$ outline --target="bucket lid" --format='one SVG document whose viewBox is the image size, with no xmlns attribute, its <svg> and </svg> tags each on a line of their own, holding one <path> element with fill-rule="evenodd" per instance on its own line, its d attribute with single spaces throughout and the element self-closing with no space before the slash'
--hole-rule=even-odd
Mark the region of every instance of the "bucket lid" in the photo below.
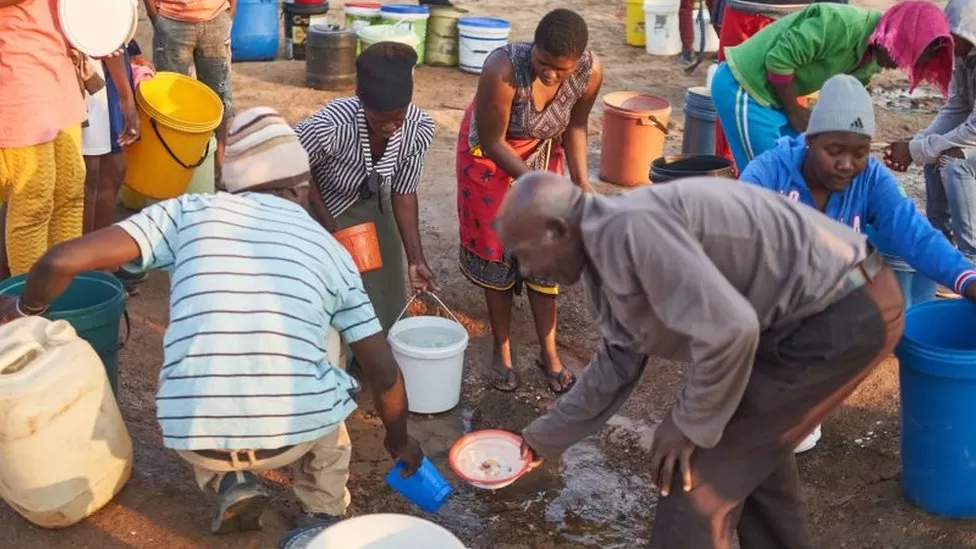
<svg viewBox="0 0 976 549">
<path fill-rule="evenodd" d="M 711 96 L 710 90 L 704 86 L 695 86 L 687 88 L 687 93 L 698 96 L 710 98 Z"/>
<path fill-rule="evenodd" d="M 407 14 L 412 15 L 429 14 L 430 11 L 427 5 L 397 4 L 387 4 L 381 6 L 381 12 L 396 14 Z"/>
<path fill-rule="evenodd" d="M 644 94 L 637 92 L 622 91 L 620 92 L 613 92 L 604 96 L 603 101 L 606 107 L 614 108 L 618 110 L 635 113 L 645 113 L 657 111 L 671 111 L 671 103 L 667 100 L 660 97 Z"/>
<path fill-rule="evenodd" d="M 347 8 L 356 8 L 374 10 L 380 10 L 383 5 L 378 2 L 347 2 L 343 5 Z"/>
<path fill-rule="evenodd" d="M 123 46 L 131 32 L 134 24 L 133 20 L 137 18 L 136 7 L 132 0 L 58 0 L 58 15 L 61 28 L 67 40 L 75 49 L 91 57 L 106 57 Z"/>
<path fill-rule="evenodd" d="M 123 44 L 126 45 L 134 39 L 138 29 L 138 12 L 139 8 L 137 0 L 131 0 L 133 8 L 133 14 L 132 23 L 130 28 L 129 33 Z"/>
<path fill-rule="evenodd" d="M 511 28 L 511 23 L 507 20 L 499 18 L 483 17 L 461 17 L 459 20 L 459 25 L 470 27 L 490 28 L 499 29 L 506 29 Z"/>
</svg>

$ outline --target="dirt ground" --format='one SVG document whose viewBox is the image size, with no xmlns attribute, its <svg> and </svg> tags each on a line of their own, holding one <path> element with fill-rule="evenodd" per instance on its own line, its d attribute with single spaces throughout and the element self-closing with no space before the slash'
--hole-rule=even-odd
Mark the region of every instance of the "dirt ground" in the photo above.
<svg viewBox="0 0 976 549">
<path fill-rule="evenodd" d="M 459 411 L 436 417 L 412 417 L 412 427 L 435 462 L 454 483 L 457 494 L 438 516 L 428 517 L 452 530 L 472 549 L 616 548 L 638 546 L 647 539 L 657 496 L 649 486 L 645 465 L 650 426 L 663 416 L 682 383 L 682 366 L 659 362 L 652 365 L 635 395 L 605 431 L 570 450 L 560 463 L 554 463 L 500 492 L 480 492 L 455 481 L 446 463 L 445 452 L 465 429 L 493 426 L 517 430 L 552 403 L 540 375 L 531 364 L 538 351 L 526 302 L 519 301 L 514 332 L 518 366 L 523 372 L 523 389 L 514 397 L 483 389 L 490 346 L 482 295 L 463 279 L 456 268 L 457 240 L 453 149 L 461 116 L 475 89 L 476 77 L 452 69 L 421 67 L 416 71 L 415 102 L 430 113 L 439 125 L 421 188 L 422 229 L 426 254 L 443 287 L 440 297 L 464 320 L 473 337 L 467 356 L 464 396 Z M 120 355 L 121 381 L 120 403 L 135 445 L 133 479 L 113 503 L 80 525 L 54 533 L 30 526 L 7 507 L 0 505 L 0 547 L 101 549 L 270 548 L 292 524 L 298 509 L 289 493 L 287 475 L 274 473 L 266 477 L 275 497 L 274 510 L 266 515 L 263 533 L 217 538 L 207 534 L 212 501 L 194 487 L 188 466 L 160 444 L 153 399 L 161 357 L 161 338 L 167 324 L 168 280 L 164 274 L 153 274 L 139 297 L 130 301 L 133 335 Z M 936 519 L 906 504 L 900 493 L 898 390 L 897 363 L 892 357 L 824 425 L 824 438 L 816 450 L 799 458 L 813 529 L 822 548 L 942 549 L 976 547 L 976 537 L 969 523 Z M 624 3 L 565 0 L 559 4 L 583 13 L 590 25 L 592 49 L 603 58 L 606 76 L 603 92 L 633 90 L 662 96 L 674 103 L 668 152 L 678 152 L 681 140 L 683 95 L 686 87 L 704 84 L 705 66 L 694 75 L 684 76 L 671 59 L 651 57 L 623 43 Z M 294 123 L 342 93 L 317 92 L 304 87 L 304 63 L 283 61 L 234 65 L 234 102 L 239 108 L 271 104 Z M 382 479 L 391 464 L 382 449 L 380 424 L 366 400 L 349 423 L 355 447 L 350 485 L 353 497 L 352 515 L 376 512 L 420 513 L 387 488 Z M 925 124 L 939 102 L 924 93 L 911 98 L 900 92 L 906 79 L 892 73 L 878 79 L 873 90 L 879 102 L 879 142 L 907 136 Z M 559 303 L 559 339 L 565 363 L 580 372 L 591 353 L 596 339 L 579 288 L 567 288 Z M 474 12 L 512 19 L 515 39 L 527 39 L 548 5 L 540 0 L 460 0 L 460 4 Z M 595 180 L 599 161 L 602 109 L 598 104 L 591 119 L 590 170 Z M 917 199 L 924 195 L 918 171 L 905 175 L 904 184 Z M 148 52 L 151 42 L 148 22 L 144 21 L 138 38 Z M 598 183 L 601 192 L 617 192 L 613 186 Z"/>
</svg>

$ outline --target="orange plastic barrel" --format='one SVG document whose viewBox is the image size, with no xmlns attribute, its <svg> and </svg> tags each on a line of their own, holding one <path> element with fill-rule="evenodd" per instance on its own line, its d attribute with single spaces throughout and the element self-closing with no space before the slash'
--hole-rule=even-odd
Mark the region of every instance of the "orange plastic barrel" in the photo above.
<svg viewBox="0 0 976 549">
<path fill-rule="evenodd" d="M 362 274 L 382 268 L 383 264 L 376 229 L 374 223 L 368 222 L 363 224 L 356 225 L 333 233 L 333 237 L 350 253 L 358 269 Z"/>
<path fill-rule="evenodd" d="M 636 186 L 650 183 L 648 175 L 651 162 L 661 156 L 668 131 L 667 127 L 672 109 L 671 103 L 664 98 L 633 92 L 613 92 L 603 97 L 604 114 L 600 168 L 600 178 L 605 181 L 625 186 Z"/>
</svg>

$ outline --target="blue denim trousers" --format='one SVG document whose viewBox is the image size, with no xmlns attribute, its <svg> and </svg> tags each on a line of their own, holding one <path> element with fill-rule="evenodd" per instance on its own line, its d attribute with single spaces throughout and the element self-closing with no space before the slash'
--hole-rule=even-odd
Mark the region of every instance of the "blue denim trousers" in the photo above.
<svg viewBox="0 0 976 549">
<path fill-rule="evenodd" d="M 926 215 L 933 226 L 951 239 L 958 248 L 971 262 L 976 260 L 976 156 L 965 159 L 953 159 L 942 169 L 936 164 L 925 165 L 924 170 L 926 189 Z"/>
</svg>

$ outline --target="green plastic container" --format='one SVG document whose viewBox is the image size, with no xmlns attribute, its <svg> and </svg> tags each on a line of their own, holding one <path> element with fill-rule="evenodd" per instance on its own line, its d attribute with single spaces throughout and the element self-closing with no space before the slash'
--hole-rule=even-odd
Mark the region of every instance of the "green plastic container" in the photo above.
<svg viewBox="0 0 976 549">
<path fill-rule="evenodd" d="M 122 317 L 127 317 L 125 305 L 126 293 L 121 283 L 115 276 L 105 273 L 93 271 L 78 275 L 61 295 L 52 303 L 50 311 L 44 316 L 52 320 L 64 319 L 74 327 L 79 336 L 88 342 L 101 358 L 114 393 L 118 393 L 118 372 L 117 353 L 120 348 L 119 331 Z M 19 296 L 23 291 L 26 281 L 26 275 L 20 275 L 0 282 L 0 295 Z"/>
<path fill-rule="evenodd" d="M 408 29 L 417 37 L 418 64 L 423 63 L 425 58 L 427 29 L 430 11 L 427 5 L 394 4 L 384 4 L 380 12 L 380 23 Z"/>
</svg>

